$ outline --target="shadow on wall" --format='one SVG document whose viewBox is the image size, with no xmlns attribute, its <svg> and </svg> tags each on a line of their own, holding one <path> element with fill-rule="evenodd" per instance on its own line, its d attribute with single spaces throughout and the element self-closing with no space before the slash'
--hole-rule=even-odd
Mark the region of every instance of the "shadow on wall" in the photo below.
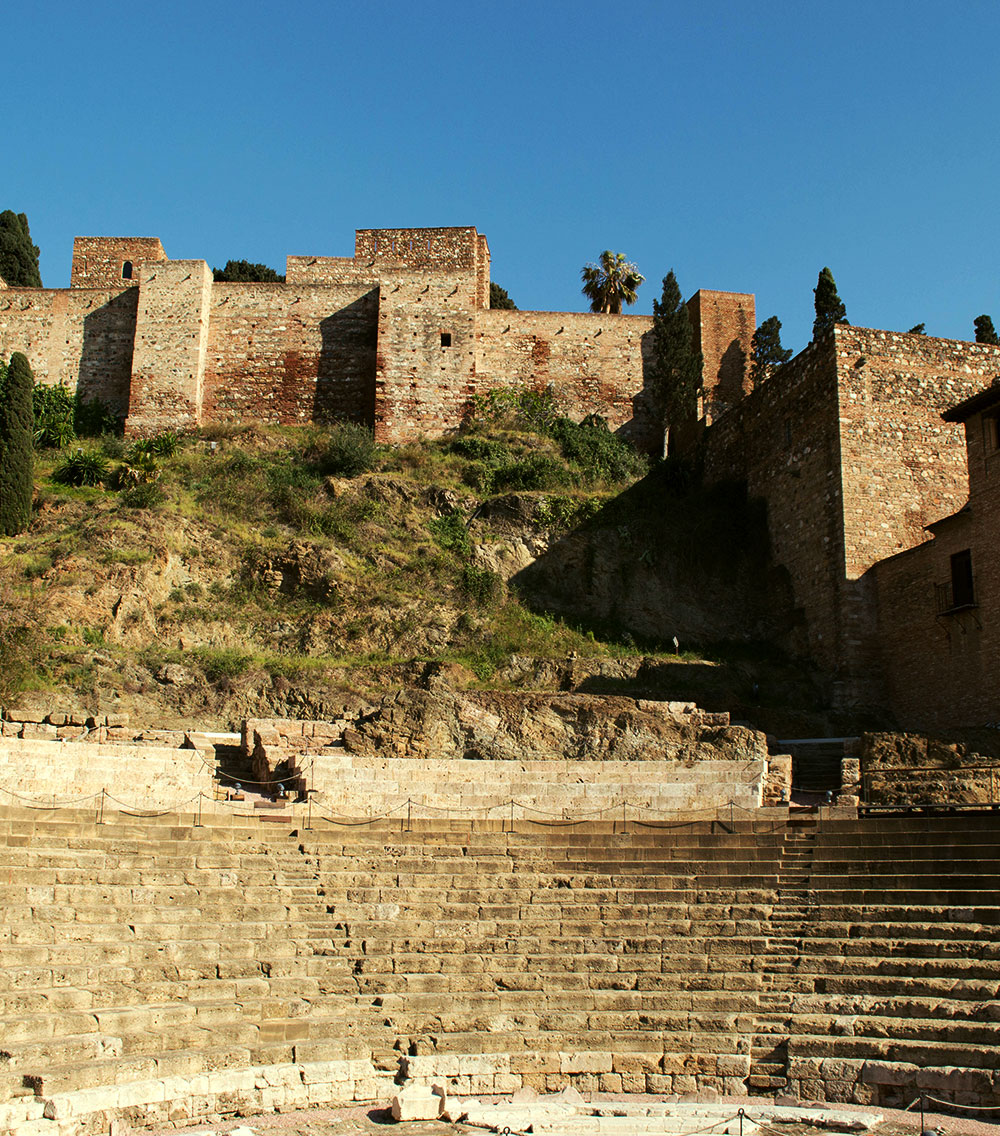
<svg viewBox="0 0 1000 1136">
<path fill-rule="evenodd" d="M 83 402 L 99 400 L 124 419 L 129 409 L 131 377 L 139 288 L 132 287 L 110 298 L 107 303 L 85 314 L 83 322 L 83 340 L 77 382 L 77 390 Z"/>
<path fill-rule="evenodd" d="M 642 388 L 632 396 L 632 418 L 616 432 L 628 441 L 639 451 L 659 457 L 663 451 L 663 432 L 662 415 L 653 379 L 653 334 L 651 330 L 642 334 L 641 349 L 643 380 Z"/>
<path fill-rule="evenodd" d="M 318 422 L 350 420 L 373 427 L 375 420 L 375 381 L 378 326 L 378 293 L 377 288 L 320 321 L 321 347 L 317 364 L 312 420 Z"/>
<path fill-rule="evenodd" d="M 747 356 L 739 340 L 734 338 L 721 357 L 718 375 L 718 382 L 710 396 L 710 409 L 713 418 L 717 418 L 727 410 L 742 400 L 745 395 L 744 381 L 746 376 Z"/>
</svg>

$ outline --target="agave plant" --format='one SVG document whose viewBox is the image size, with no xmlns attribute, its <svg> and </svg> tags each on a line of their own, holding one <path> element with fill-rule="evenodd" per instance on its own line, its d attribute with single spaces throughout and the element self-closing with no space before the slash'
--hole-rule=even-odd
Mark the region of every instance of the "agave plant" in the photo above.
<svg viewBox="0 0 1000 1136">
<path fill-rule="evenodd" d="M 61 484 L 77 486 L 103 486 L 109 475 L 109 468 L 106 459 L 99 452 L 88 452 L 78 449 L 61 463 L 53 472 L 53 480 Z"/>
</svg>

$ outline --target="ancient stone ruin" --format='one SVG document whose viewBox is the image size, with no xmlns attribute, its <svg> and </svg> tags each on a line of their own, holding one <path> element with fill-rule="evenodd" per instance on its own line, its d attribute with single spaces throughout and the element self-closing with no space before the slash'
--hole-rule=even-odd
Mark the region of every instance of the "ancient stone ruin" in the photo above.
<svg viewBox="0 0 1000 1136">
<path fill-rule="evenodd" d="M 392 1098 L 402 1081 L 456 1096 L 534 1091 L 755 1094 L 875 1105 L 909 1104 L 921 1091 L 959 1104 L 1000 1105 L 995 812 L 859 815 L 856 796 L 817 811 L 788 809 L 789 759 L 769 754 L 762 735 L 691 706 L 611 698 L 599 723 L 569 696 L 449 694 L 442 702 L 414 691 L 335 722 L 247 721 L 240 737 L 146 731 L 81 713 L 7 715 L 0 744 L 0 839 L 5 913 L 0 948 L 0 1124 L 19 1135 L 106 1132 L 113 1120 L 146 1126 L 336 1102 Z M 565 754 L 596 727 L 601 761 Z M 557 736 L 564 752 L 545 752 Z"/>
</svg>

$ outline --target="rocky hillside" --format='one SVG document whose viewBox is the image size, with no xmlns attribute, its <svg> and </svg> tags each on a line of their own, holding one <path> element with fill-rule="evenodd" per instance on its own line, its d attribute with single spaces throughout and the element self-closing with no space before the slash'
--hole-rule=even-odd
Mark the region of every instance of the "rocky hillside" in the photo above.
<svg viewBox="0 0 1000 1136">
<path fill-rule="evenodd" d="M 382 450 L 345 428 L 219 429 L 139 448 L 112 437 L 38 453 L 34 520 L 26 534 L 0 542 L 0 636 L 6 700 L 61 700 L 131 714 L 135 722 L 166 725 L 193 719 L 223 727 L 246 715 L 324 714 L 352 691 L 360 694 L 424 681 L 434 668 L 451 667 L 458 684 L 501 689 L 572 690 L 695 700 L 775 729 L 813 728 L 824 712 L 805 673 L 784 664 L 768 643 L 789 642 L 794 623 L 780 575 L 769 564 L 763 519 L 733 492 L 704 493 L 669 464 L 653 468 L 596 423 L 561 424 L 522 406 L 493 404 L 455 439 Z M 70 485 L 89 464 L 94 485 Z"/>
</svg>

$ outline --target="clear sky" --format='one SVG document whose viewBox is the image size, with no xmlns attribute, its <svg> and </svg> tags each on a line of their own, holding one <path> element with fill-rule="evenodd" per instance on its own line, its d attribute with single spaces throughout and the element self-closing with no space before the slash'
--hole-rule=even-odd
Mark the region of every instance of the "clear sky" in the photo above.
<svg viewBox="0 0 1000 1136">
<path fill-rule="evenodd" d="M 287 4 L 218 0 L 84 4 L 38 1 L 8 6 L 3 18 L 3 160 L 0 207 L 27 213 L 47 287 L 68 285 L 73 235 L 158 235 L 170 257 L 261 261 L 283 271 L 286 254 L 352 255 L 354 228 L 475 224 L 489 238 L 495 279 L 525 309 L 585 310 L 579 269 L 606 248 L 624 252 L 648 278 L 634 311 L 648 313 L 667 269 L 674 268 L 685 296 L 702 288 L 756 292 L 758 320 L 777 314 L 786 344 L 798 350 L 810 339 L 816 274 L 829 264 L 852 323 L 904 331 L 923 320 L 929 334 L 972 339 L 974 316 L 988 311 L 1000 327 L 997 206 L 1000 183 L 1000 5 L 996 0 L 732 3 L 559 0 L 495 3 L 304 0 Z"/>
</svg>

